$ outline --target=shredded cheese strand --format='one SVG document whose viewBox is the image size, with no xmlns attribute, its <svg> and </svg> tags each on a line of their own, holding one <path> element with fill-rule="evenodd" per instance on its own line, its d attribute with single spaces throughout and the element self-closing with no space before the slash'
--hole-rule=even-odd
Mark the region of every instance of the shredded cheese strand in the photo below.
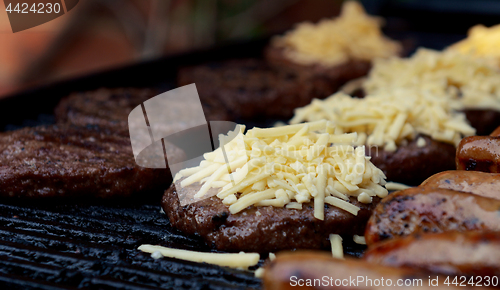
<svg viewBox="0 0 500 290">
<path fill-rule="evenodd" d="M 207 263 L 227 267 L 248 269 L 249 267 L 257 265 L 257 264 L 261 256 L 257 253 L 244 253 L 242 252 L 237 254 L 225 253 L 210 253 L 193 251 L 170 248 L 159 246 L 145 244 L 138 247 L 138 250 L 149 253 L 160 252 L 162 256 L 173 258 L 189 261 L 203 263 Z"/>
</svg>

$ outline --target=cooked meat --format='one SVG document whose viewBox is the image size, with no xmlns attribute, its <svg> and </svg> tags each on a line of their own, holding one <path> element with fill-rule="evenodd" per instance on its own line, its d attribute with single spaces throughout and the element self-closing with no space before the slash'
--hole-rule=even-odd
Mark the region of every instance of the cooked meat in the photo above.
<svg viewBox="0 0 500 290">
<path fill-rule="evenodd" d="M 365 261 L 352 259 L 339 260 L 331 257 L 331 254 L 325 253 L 301 251 L 303 252 L 278 254 L 276 259 L 266 266 L 263 277 L 264 289 L 275 290 L 292 289 L 386 289 L 460 289 L 469 287 L 449 286 L 443 283 L 447 277 L 441 277 L 430 284 L 428 273 L 405 268 L 399 268 L 373 264 Z M 433 275 L 430 279 L 435 279 L 437 275 Z"/>
<path fill-rule="evenodd" d="M 408 267 L 416 269 L 424 270 L 445 275 L 488 276 L 500 276 L 500 233 L 474 232 L 446 232 L 438 234 L 415 234 L 410 236 L 392 239 L 380 243 L 370 248 L 365 254 L 365 260 L 372 263 L 388 266 L 398 267 Z"/>
<path fill-rule="evenodd" d="M 431 139 L 427 136 L 421 136 L 426 142 L 426 146 L 422 147 L 417 146 L 418 137 L 403 146 L 399 146 L 395 152 L 386 151 L 377 147 L 366 146 L 367 155 L 372 156 L 371 162 L 386 174 L 388 181 L 398 182 L 410 185 L 418 185 L 427 178 L 436 173 L 447 170 L 454 169 L 455 165 L 455 146 Z"/>
<path fill-rule="evenodd" d="M 489 136 L 495 137 L 499 137 L 500 135 L 500 126 L 498 127 L 492 132 L 491 133 Z"/>
<path fill-rule="evenodd" d="M 351 60 L 342 64 L 334 66 L 324 66 L 319 64 L 307 65 L 299 64 L 285 56 L 284 49 L 270 45 L 266 48 L 264 52 L 266 60 L 275 68 L 289 72 L 302 73 L 308 73 L 315 77 L 328 79 L 335 88 L 336 91 L 349 81 L 367 75 L 372 66 L 370 61 L 362 60 Z"/>
<path fill-rule="evenodd" d="M 378 204 L 368 222 L 365 233 L 366 242 L 369 247 L 380 241 L 400 236 L 404 236 L 419 232 L 437 233 L 450 230 L 465 231 L 481 230 L 486 231 L 500 231 L 500 200 L 493 199 L 468 193 L 444 189 L 422 187 L 424 188 L 411 188 L 391 194 L 385 198 Z"/>
<path fill-rule="evenodd" d="M 61 100 L 55 110 L 55 115 L 58 123 L 62 123 L 66 122 L 80 126 L 97 125 L 103 128 L 109 128 L 122 135 L 128 136 L 128 115 L 135 107 L 158 94 L 159 92 L 149 89 L 117 88 L 119 89 L 105 89 L 103 88 L 95 91 L 74 93 Z"/>
<path fill-rule="evenodd" d="M 326 78 L 314 77 L 307 73 L 301 74 L 274 70 L 263 61 L 254 59 L 221 62 L 180 69 L 178 77 L 179 86 L 195 83 L 197 87 L 202 103 L 212 109 L 218 108 L 228 114 L 232 120 L 247 119 L 253 120 L 275 118 L 287 119 L 292 117 L 294 109 L 309 104 L 313 98 L 324 98 L 335 92 L 339 86 Z"/>
<path fill-rule="evenodd" d="M 467 119 L 470 123 L 472 127 L 476 129 L 476 135 L 487 135 L 491 133 L 500 123 L 500 112 L 495 110 L 481 109 L 464 109 L 462 113 L 465 113 Z M 361 78 L 359 79 L 355 79 L 347 83 L 342 89 L 343 92 L 350 95 L 362 98 L 366 96 L 366 93 L 363 88 L 363 84 L 366 78 Z"/>
<path fill-rule="evenodd" d="M 451 171 L 447 171 L 435 174 L 422 183 L 422 187 L 451 189 L 452 190 L 467 192 L 478 195 L 500 200 L 500 174 L 496 173 L 489 173 L 474 171 L 453 170 Z"/>
<path fill-rule="evenodd" d="M 484 136 L 471 136 L 462 139 L 457 149 L 456 160 L 456 166 L 458 170 L 464 170 L 479 171 L 495 173 L 500 173 L 500 137 Z"/>
<path fill-rule="evenodd" d="M 161 93 L 157 90 L 128 88 L 106 89 L 103 88 L 95 91 L 75 93 L 63 99 L 55 109 L 56 118 L 58 123 L 69 123 L 81 126 L 92 125 L 98 125 L 102 128 L 109 128 L 118 135 L 129 136 L 128 123 L 128 115 L 133 109 L 145 101 Z M 226 119 L 226 115 L 219 109 L 214 110 L 204 106 L 205 117 L 209 120 L 213 120 L 217 121 Z"/>
<path fill-rule="evenodd" d="M 138 167 L 135 163 L 130 144 L 129 138 L 116 135 L 95 126 L 80 127 L 72 125 L 54 125 L 31 128 L 26 128 L 16 131 L 0 133 L 0 196 L 9 197 L 98 197 L 129 196 L 135 193 L 159 193 L 168 187 L 171 178 L 166 169 L 161 170 Z M 168 155 L 181 157 L 183 152 L 172 147 Z"/>
<path fill-rule="evenodd" d="M 465 109 L 464 112 L 472 127 L 476 129 L 476 135 L 487 135 L 494 131 L 496 127 L 500 124 L 500 112 L 495 110 L 477 109 Z"/>
<path fill-rule="evenodd" d="M 180 205 L 176 187 L 172 185 L 166 192 L 162 200 L 162 207 L 167 214 L 172 226 L 188 234 L 195 234 L 200 236 L 210 245 L 218 250 L 231 251 L 249 251 L 265 253 L 288 249 L 317 249 L 330 247 L 329 234 L 335 233 L 345 236 L 345 240 L 352 240 L 353 234 L 362 235 L 367 221 L 373 208 L 380 199 L 374 197 L 372 205 L 360 203 L 353 198 L 349 201 L 361 209 L 356 216 L 335 207 L 325 205 L 325 217 L 324 222 L 313 217 L 313 203 L 304 204 L 302 210 L 271 207 L 251 207 L 237 214 L 231 214 L 227 206 L 218 198 L 214 196 L 185 206 Z M 181 194 L 193 194 L 199 190 L 200 186 L 198 183 L 181 189 Z M 207 194 L 209 195 L 217 191 L 213 187 Z"/>
</svg>

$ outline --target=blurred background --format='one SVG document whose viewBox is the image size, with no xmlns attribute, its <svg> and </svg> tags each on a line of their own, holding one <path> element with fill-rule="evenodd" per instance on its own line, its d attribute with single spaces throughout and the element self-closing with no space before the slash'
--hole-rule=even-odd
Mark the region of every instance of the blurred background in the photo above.
<svg viewBox="0 0 500 290">
<path fill-rule="evenodd" d="M 80 0 L 79 4 L 67 14 L 49 22 L 28 30 L 12 33 L 4 4 L 0 3 L 0 97 L 17 91 L 44 84 L 166 56 L 224 44 L 230 42 L 266 38 L 292 28 L 295 23 L 305 21 L 315 22 L 323 18 L 338 15 L 342 0 L 127 0 Z M 479 23 L 489 26 L 500 23 L 500 0 L 366 0 L 361 2 L 369 13 L 381 15 L 387 19 L 385 30 L 389 36 L 409 41 L 416 45 L 440 49 L 464 37 L 469 27 Z"/>
</svg>

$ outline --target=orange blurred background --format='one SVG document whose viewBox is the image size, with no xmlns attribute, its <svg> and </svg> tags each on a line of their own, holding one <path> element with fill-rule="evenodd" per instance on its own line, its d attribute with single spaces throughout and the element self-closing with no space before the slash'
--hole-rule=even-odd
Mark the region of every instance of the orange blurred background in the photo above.
<svg viewBox="0 0 500 290">
<path fill-rule="evenodd" d="M 295 23 L 307 20 L 316 21 L 322 18 L 337 15 L 342 1 L 308 0 L 245 0 L 241 1 L 229 0 L 80 0 L 79 4 L 68 13 L 52 21 L 30 29 L 13 33 L 10 26 L 4 4 L 0 0 L 0 96 L 33 86 L 70 78 L 145 60 L 199 48 L 207 47 L 237 39 L 251 39 L 283 32 Z"/>
</svg>

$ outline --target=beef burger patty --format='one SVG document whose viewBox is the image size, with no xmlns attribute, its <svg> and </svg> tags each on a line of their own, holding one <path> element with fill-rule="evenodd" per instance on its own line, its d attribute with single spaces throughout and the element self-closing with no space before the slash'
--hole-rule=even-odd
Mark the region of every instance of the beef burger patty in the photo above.
<svg viewBox="0 0 500 290">
<path fill-rule="evenodd" d="M 351 197 L 349 202 L 361 209 L 356 216 L 336 207 L 325 204 L 325 212 L 324 221 L 314 218 L 314 202 L 304 204 L 302 210 L 268 206 L 250 207 L 236 214 L 231 214 L 228 206 L 224 205 L 221 200 L 215 196 L 184 206 L 180 205 L 176 186 L 173 183 L 165 193 L 162 200 L 162 206 L 169 218 L 171 225 L 187 234 L 201 236 L 209 245 L 218 250 L 231 251 L 272 252 L 281 250 L 302 249 L 320 249 L 330 247 L 329 234 L 336 234 L 344 236 L 346 241 L 351 240 L 353 235 L 363 235 L 366 224 L 372 211 L 380 200 L 378 197 L 373 197 L 372 203 L 366 204 L 358 202 L 356 198 Z M 182 192 L 180 193 L 191 195 L 197 192 L 200 188 L 200 184 L 196 183 L 183 188 L 179 187 L 181 191 L 190 191 L 190 193 Z M 212 195 L 217 189 L 211 188 L 207 194 Z"/>
<path fill-rule="evenodd" d="M 129 138 L 117 135 L 96 126 L 81 127 L 67 124 L 26 128 L 10 132 L 0 133 L 0 196 L 9 197 L 97 197 L 104 198 L 116 196 L 128 196 L 140 192 L 159 192 L 167 187 L 171 179 L 166 169 L 162 170 L 143 168 L 136 165 L 132 152 Z M 175 147 L 170 147 L 167 153 L 173 156 L 182 156 L 183 152 Z"/>
</svg>

